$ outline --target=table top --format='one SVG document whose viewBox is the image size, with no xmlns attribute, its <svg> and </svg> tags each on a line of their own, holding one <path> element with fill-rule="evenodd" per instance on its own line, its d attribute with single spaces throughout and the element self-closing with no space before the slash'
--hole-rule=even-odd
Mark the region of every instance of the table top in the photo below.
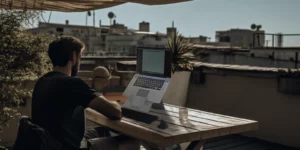
<svg viewBox="0 0 300 150">
<path fill-rule="evenodd" d="M 165 109 L 151 109 L 149 113 L 150 114 L 158 116 L 161 119 L 167 122 L 169 128 L 165 129 L 161 129 L 157 127 L 160 123 L 160 120 L 155 121 L 150 124 L 145 123 L 124 117 L 120 120 L 111 120 L 94 110 L 89 108 L 86 109 L 86 118 L 94 122 L 118 131 L 126 135 L 145 141 L 161 146 L 166 146 L 168 145 L 208 139 L 225 135 L 242 133 L 243 132 L 250 131 L 258 129 L 258 122 L 256 121 L 240 118 L 218 114 L 203 111 L 192 109 L 188 109 L 188 121 L 185 123 L 179 120 L 179 108 L 182 107 L 166 104 L 164 104 Z"/>
</svg>

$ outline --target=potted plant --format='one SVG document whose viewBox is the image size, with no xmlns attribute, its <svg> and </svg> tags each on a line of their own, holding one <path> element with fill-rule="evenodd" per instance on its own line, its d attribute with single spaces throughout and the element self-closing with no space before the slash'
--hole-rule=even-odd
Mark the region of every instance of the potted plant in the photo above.
<svg viewBox="0 0 300 150">
<path fill-rule="evenodd" d="M 191 71 L 193 70 L 193 65 L 189 62 L 194 59 L 194 57 L 193 53 L 195 49 L 194 44 L 190 43 L 190 41 L 186 39 L 180 34 L 177 32 L 177 33 L 172 35 L 170 39 L 169 37 L 168 44 L 165 46 L 170 49 L 171 49 L 172 53 L 172 73 L 171 80 L 163 99 L 164 102 L 180 106 L 184 106 L 186 102 Z"/>
</svg>

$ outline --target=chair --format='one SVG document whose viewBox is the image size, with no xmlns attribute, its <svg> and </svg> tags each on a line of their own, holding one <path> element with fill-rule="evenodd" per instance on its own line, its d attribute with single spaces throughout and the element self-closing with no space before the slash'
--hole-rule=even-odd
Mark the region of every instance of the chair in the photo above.
<svg viewBox="0 0 300 150">
<path fill-rule="evenodd" d="M 63 149 L 62 145 L 49 134 L 46 130 L 35 124 L 34 124 L 30 118 L 26 116 L 22 116 L 20 122 L 18 131 L 17 138 L 14 145 L 13 150 L 63 150 Z"/>
</svg>

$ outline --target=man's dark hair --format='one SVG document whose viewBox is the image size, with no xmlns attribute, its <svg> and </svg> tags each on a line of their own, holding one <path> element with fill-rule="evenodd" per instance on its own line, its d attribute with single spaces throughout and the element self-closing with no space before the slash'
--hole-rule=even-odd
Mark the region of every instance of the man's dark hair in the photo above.
<svg viewBox="0 0 300 150">
<path fill-rule="evenodd" d="M 80 40 L 74 37 L 70 36 L 63 36 L 59 37 L 50 43 L 49 46 L 48 50 L 48 54 L 52 62 L 53 66 L 60 66 L 62 67 L 67 65 L 68 61 L 73 60 L 73 53 L 75 50 L 77 56 L 85 46 L 84 45 Z"/>
</svg>

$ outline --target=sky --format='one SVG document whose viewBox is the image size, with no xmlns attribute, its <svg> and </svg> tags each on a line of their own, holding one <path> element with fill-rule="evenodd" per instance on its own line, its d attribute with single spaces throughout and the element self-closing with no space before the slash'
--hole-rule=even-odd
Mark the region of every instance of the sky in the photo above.
<svg viewBox="0 0 300 150">
<path fill-rule="evenodd" d="M 164 5 L 156 5 L 152 6 L 132 3 L 129 3 L 105 9 L 96 10 L 96 26 L 99 26 L 99 20 L 101 19 L 103 25 L 109 25 L 110 21 L 107 15 L 110 11 L 116 13 L 116 22 L 124 24 L 129 28 L 138 29 L 139 25 L 139 22 L 144 21 L 150 22 L 150 31 L 155 32 L 166 32 L 166 28 L 171 26 L 173 20 L 178 31 L 185 36 L 197 36 L 202 35 L 210 37 L 214 42 L 215 31 L 220 30 L 227 30 L 231 28 L 243 28 L 250 29 L 250 25 L 254 23 L 262 25 L 262 29 L 269 33 L 300 33 L 300 0 L 194 0 L 187 2 Z M 57 23 L 65 23 L 65 20 L 69 20 L 70 24 L 86 25 L 86 12 L 74 13 L 52 12 L 50 22 Z M 295 45 L 300 46 L 300 36 L 298 37 L 285 37 L 284 39 L 285 45 Z M 48 21 L 50 12 L 44 12 L 43 17 Z M 93 18 L 89 16 L 88 25 L 93 25 Z M 271 37 L 267 37 L 268 40 Z"/>
</svg>

